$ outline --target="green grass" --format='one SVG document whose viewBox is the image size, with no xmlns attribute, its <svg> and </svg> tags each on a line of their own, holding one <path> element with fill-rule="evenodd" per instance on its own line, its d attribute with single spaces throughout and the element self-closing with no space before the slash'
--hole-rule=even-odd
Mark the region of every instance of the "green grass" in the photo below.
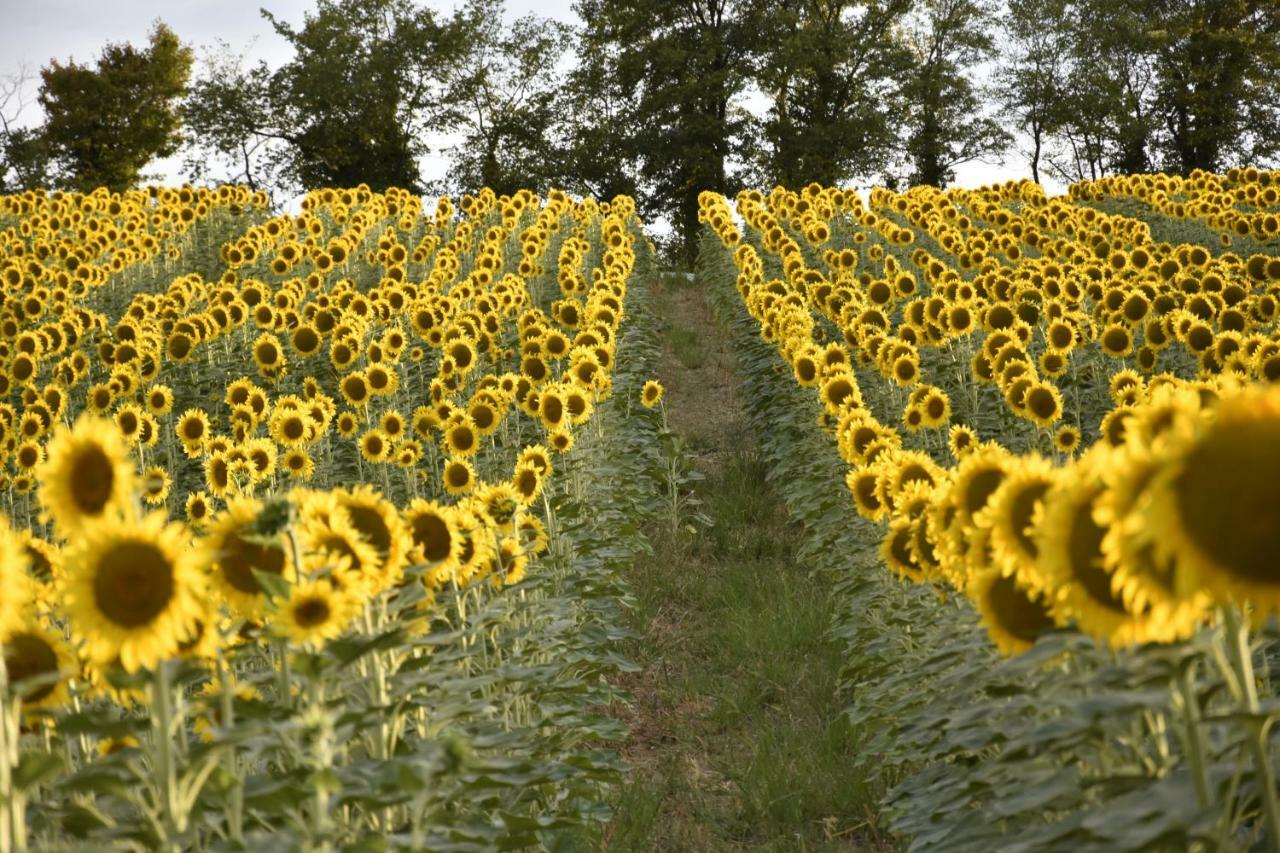
<svg viewBox="0 0 1280 853">
<path fill-rule="evenodd" d="M 667 331 L 669 344 L 676 359 L 687 369 L 694 370 L 703 367 L 706 361 L 706 353 L 700 333 L 694 329 L 673 324 Z"/>
<path fill-rule="evenodd" d="M 702 484 L 703 501 L 713 525 L 692 538 L 655 535 L 655 558 L 637 567 L 630 583 L 639 600 L 637 621 L 649 630 L 633 651 L 653 681 L 639 686 L 640 700 L 655 703 L 662 724 L 648 765 L 642 762 L 614 805 L 616 815 L 603 844 L 609 850 L 839 850 L 882 846 L 866 816 L 874 814 L 875 796 L 851 769 L 855 737 L 843 718 L 835 681 L 841 664 L 837 646 L 825 635 L 832 616 L 828 589 L 792 559 L 801 533 L 789 526 L 783 505 L 767 483 L 759 457 L 747 451 L 729 456 L 718 475 Z"/>
</svg>

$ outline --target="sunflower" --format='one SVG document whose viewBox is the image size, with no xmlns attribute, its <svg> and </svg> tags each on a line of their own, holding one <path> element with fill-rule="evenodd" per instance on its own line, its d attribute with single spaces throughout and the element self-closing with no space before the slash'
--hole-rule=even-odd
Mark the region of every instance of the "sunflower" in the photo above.
<svg viewBox="0 0 1280 853">
<path fill-rule="evenodd" d="M 549 433 L 554 432 L 562 428 L 568 418 L 568 412 L 560 389 L 553 386 L 548 386 L 543 389 L 539 397 L 538 414 L 544 426 Z"/>
<path fill-rule="evenodd" d="M 516 460 L 516 467 L 530 465 L 537 469 L 541 476 L 545 478 L 551 475 L 553 468 L 550 455 L 547 449 L 540 444 L 529 445 L 522 449 Z"/>
<path fill-rule="evenodd" d="M 490 574 L 495 584 L 501 586 L 509 586 L 520 582 L 525 576 L 528 563 L 528 558 L 519 540 L 511 537 L 503 537 L 499 543 L 492 558 L 493 568 Z"/>
<path fill-rule="evenodd" d="M 465 458 L 474 455 L 479 449 L 479 435 L 473 424 L 466 415 L 460 415 L 457 420 L 445 429 L 442 450 L 450 456 Z"/>
<path fill-rule="evenodd" d="M 226 509 L 214 518 L 200 544 L 202 553 L 214 579 L 217 592 L 233 609 L 248 619 L 260 618 L 267 604 L 266 592 L 259 583 L 255 573 L 274 575 L 292 583 L 296 571 L 288 550 L 279 536 L 263 536 L 258 529 L 258 520 L 264 509 L 262 502 L 250 497 L 233 497 L 228 501 Z"/>
<path fill-rule="evenodd" d="M 337 428 L 339 435 L 345 438 L 350 438 L 354 436 L 358 430 L 360 425 L 360 421 L 357 415 L 350 411 L 344 411 L 337 417 Z"/>
<path fill-rule="evenodd" d="M 339 507 L 347 514 L 354 529 L 375 550 L 378 559 L 369 578 L 371 592 L 376 593 L 398 582 L 408 561 L 408 554 L 412 547 L 413 541 L 409 530 L 393 505 L 370 486 L 364 485 L 351 490 L 344 489 L 334 490 L 333 495 Z"/>
<path fill-rule="evenodd" d="M 315 463 L 307 451 L 302 448 L 293 448 L 285 452 L 282 461 L 283 468 L 292 478 L 309 481 L 315 473 Z"/>
<path fill-rule="evenodd" d="M 979 445 L 978 435 L 972 428 L 965 425 L 957 424 L 949 429 L 948 444 L 952 457 L 958 462 Z"/>
<path fill-rule="evenodd" d="M 160 466 L 152 466 L 142 476 L 142 496 L 146 503 L 155 506 L 163 504 L 167 499 L 172 486 L 172 482 L 167 472 Z"/>
<path fill-rule="evenodd" d="M 454 516 L 455 525 L 460 543 L 457 570 L 453 580 L 460 585 L 468 583 L 490 560 L 494 546 L 492 534 L 482 515 L 469 505 L 460 505 L 455 507 Z"/>
<path fill-rule="evenodd" d="M 500 533 L 509 534 L 513 531 L 515 522 L 523 504 L 519 493 L 508 483 L 497 483 L 484 486 L 477 490 L 475 497 L 482 507 L 486 516 L 493 521 Z"/>
<path fill-rule="evenodd" d="M 557 430 L 548 434 L 547 439 L 552 448 L 558 453 L 565 454 L 571 451 L 574 445 L 575 441 L 573 434 L 566 430 Z"/>
<path fill-rule="evenodd" d="M 879 553 L 882 561 L 899 575 L 899 579 L 907 578 L 916 583 L 923 583 L 926 579 L 923 567 L 916 562 L 914 553 L 910 546 L 915 532 L 914 519 L 898 517 L 891 521 L 880 545 Z"/>
<path fill-rule="evenodd" d="M 287 409 L 277 406 L 269 422 L 269 430 L 273 439 L 280 445 L 287 448 L 298 448 L 308 443 L 313 437 L 313 427 L 307 416 L 301 411 Z"/>
<path fill-rule="evenodd" d="M 647 408 L 651 408 L 655 406 L 662 400 L 664 393 L 664 388 L 661 383 L 656 380 L 647 380 L 644 385 L 641 392 L 641 403 Z"/>
<path fill-rule="evenodd" d="M 1187 571 L 1169 554 L 1160 554 L 1147 528 L 1151 489 L 1162 469 L 1161 459 L 1148 448 L 1133 445 L 1104 454 L 1106 463 L 1098 466 L 1106 487 L 1094 506 L 1094 521 L 1106 531 L 1102 543 L 1103 558 L 1107 569 L 1115 575 L 1113 586 L 1129 611 L 1147 614 L 1151 640 L 1170 642 L 1189 637 L 1210 612 L 1212 601 L 1207 591 L 1188 582 Z"/>
<path fill-rule="evenodd" d="M 443 483 L 447 492 L 453 495 L 460 495 L 469 492 L 475 484 L 476 475 L 470 463 L 465 459 L 451 459 L 445 464 L 443 472 Z"/>
<path fill-rule="evenodd" d="M 1053 383 L 1040 381 L 1032 383 L 1025 393 L 1023 400 L 1023 412 L 1024 416 L 1040 427 L 1049 427 L 1062 416 L 1062 398 L 1058 389 Z"/>
<path fill-rule="evenodd" d="M 181 416 L 175 428 L 175 432 L 189 458 L 195 458 L 199 456 L 210 430 L 210 423 L 208 415 L 200 409 L 188 409 Z"/>
<path fill-rule="evenodd" d="M 372 395 L 369 383 L 363 372 L 354 372 L 344 376 L 340 384 L 340 390 L 347 402 L 354 407 L 362 407 L 368 403 Z"/>
<path fill-rule="evenodd" d="M 293 645 L 315 649 L 322 647 L 326 642 L 339 636 L 359 610 L 359 603 L 351 594 L 324 581 L 306 581 L 291 587 L 289 597 L 278 603 L 269 621 L 272 631 Z"/>
<path fill-rule="evenodd" d="M 531 464 L 518 464 L 514 469 L 510 483 L 522 504 L 529 507 L 543 491 L 544 479 L 538 468 Z"/>
<path fill-rule="evenodd" d="M 272 332 L 263 332 L 254 342 L 252 346 L 252 357 L 261 375 L 267 378 L 274 378 L 285 365 L 286 361 L 284 351 L 277 337 Z"/>
<path fill-rule="evenodd" d="M 148 411 L 156 417 L 162 417 L 168 414 L 172 409 L 174 398 L 172 389 L 167 385 L 155 384 L 146 393 L 145 400 Z"/>
<path fill-rule="evenodd" d="M 975 525 L 975 518 L 987 505 L 991 497 L 1004 481 L 1014 463 L 1009 453 L 1001 447 L 984 443 L 965 456 L 954 471 L 950 493 L 950 500 L 956 511 L 957 521 L 963 528 Z"/>
<path fill-rule="evenodd" d="M 428 572 L 432 575 L 439 575 L 441 580 L 447 580 L 457 565 L 462 548 L 462 543 L 455 525 L 452 508 L 418 498 L 412 501 L 403 514 L 414 543 L 413 559 L 426 563 Z"/>
<path fill-rule="evenodd" d="M 1014 656 L 1029 650 L 1038 638 L 1055 627 L 1048 607 L 1041 597 L 1020 585 L 1016 577 L 1004 574 L 998 567 L 991 566 L 973 573 L 966 588 L 966 594 L 976 604 L 991 640 L 1003 655 Z"/>
<path fill-rule="evenodd" d="M 41 590 L 48 590 L 61 581 L 61 549 L 28 530 L 24 530 L 18 535 L 25 555 L 27 572 Z"/>
<path fill-rule="evenodd" d="M 1167 460 L 1152 482 L 1148 533 L 1158 560 L 1173 560 L 1178 569 L 1187 573 L 1188 585 L 1177 592 L 1184 597 L 1199 589 L 1207 591 L 1216 603 L 1253 603 L 1255 619 L 1262 621 L 1280 606 L 1280 388 L 1250 388 L 1230 395 L 1218 404 L 1212 415 L 1186 419 L 1166 435 L 1161 457 Z"/>
<path fill-rule="evenodd" d="M 881 499 L 877 486 L 881 472 L 880 466 L 874 466 L 851 468 L 846 477 L 846 484 L 852 496 L 855 508 L 862 517 L 872 521 L 878 521 L 888 513 L 888 508 Z"/>
<path fill-rule="evenodd" d="M 18 445 L 14 453 L 14 461 L 19 469 L 23 471 L 30 471 L 34 469 L 44 461 L 44 447 L 36 441 L 25 441 Z"/>
<path fill-rule="evenodd" d="M 189 523 L 193 528 L 201 529 L 208 520 L 213 510 L 210 497 L 202 489 L 190 493 L 185 502 L 185 511 Z"/>
<path fill-rule="evenodd" d="M 3 655 L 10 689 L 20 698 L 22 711 L 29 712 L 37 709 L 58 708 L 69 700 L 68 680 L 79 670 L 74 655 L 59 629 L 55 630 L 40 620 L 31 619 L 3 635 Z"/>
<path fill-rule="evenodd" d="M 1018 575 L 1021 585 L 1039 591 L 1045 590 L 1050 584 L 1037 566 L 1038 548 L 1030 534 L 1032 522 L 1046 495 L 1055 483 L 1054 470 L 1051 464 L 1037 456 L 1026 456 L 1012 462 L 1005 477 L 986 503 L 985 507 L 974 516 L 974 524 L 990 531 L 990 543 L 995 562 L 1008 575 Z"/>
<path fill-rule="evenodd" d="M 372 429 L 367 431 L 360 437 L 359 444 L 361 456 L 370 463 L 386 462 L 392 449 L 392 444 L 384 432 L 379 429 Z"/>
<path fill-rule="evenodd" d="M 1054 447 L 1058 452 L 1066 454 L 1073 454 L 1079 449 L 1082 441 L 1082 434 L 1080 429 L 1074 425 L 1064 424 L 1057 429 L 1054 435 Z"/>
<path fill-rule="evenodd" d="M 1039 556 L 1037 565 L 1051 593 L 1051 607 L 1055 620 L 1062 624 L 1074 622 L 1081 632 L 1119 648 L 1153 639 L 1145 614 L 1131 612 L 1117 593 L 1116 577 L 1104 560 L 1103 543 L 1107 531 L 1096 522 L 1094 508 L 1105 488 L 1098 474 L 1101 448 L 1061 471 L 1053 488 L 1047 493 L 1037 514 L 1032 534 Z"/>
<path fill-rule="evenodd" d="M 64 558 L 65 583 L 64 604 L 74 634 L 82 641 L 90 662 L 101 665 L 117 660 L 128 673 L 153 666 L 174 655 L 202 609 L 204 557 L 200 550 L 190 548 L 183 525 L 166 523 L 164 515 L 158 512 L 124 523 L 103 521 L 82 526 Z"/>
<path fill-rule="evenodd" d="M 123 517 L 132 513 L 131 500 L 136 474 L 125 443 L 118 429 L 108 421 L 88 415 L 79 417 L 71 430 L 61 426 L 47 445 L 47 459 L 39 469 L 40 500 L 45 512 L 64 536 L 72 535 L 85 525 L 96 520 Z"/>
</svg>

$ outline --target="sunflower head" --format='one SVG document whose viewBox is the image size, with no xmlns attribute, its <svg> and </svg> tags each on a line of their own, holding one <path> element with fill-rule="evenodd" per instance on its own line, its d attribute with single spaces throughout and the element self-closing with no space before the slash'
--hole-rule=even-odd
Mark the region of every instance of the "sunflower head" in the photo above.
<svg viewBox="0 0 1280 853">
<path fill-rule="evenodd" d="M 184 525 L 167 523 L 162 512 L 124 523 L 102 521 L 84 527 L 67 551 L 64 562 L 66 577 L 64 600 L 73 633 L 82 640 L 90 662 L 100 664 L 116 661 L 128 672 L 150 667 L 174 655 L 202 610 L 204 556 L 199 550 L 190 548 Z"/>
<path fill-rule="evenodd" d="M 1280 608 L 1280 389 L 1248 389 L 1228 396 L 1210 412 L 1184 422 L 1167 434 L 1163 455 L 1168 461 L 1155 476 L 1151 489 L 1151 529 L 1160 533 L 1154 538 L 1160 558 L 1170 558 L 1189 573 L 1191 587 L 1206 590 L 1217 603 L 1250 601 L 1259 620 Z"/>
<path fill-rule="evenodd" d="M 46 461 L 39 467 L 40 499 L 45 511 L 65 537 L 74 534 L 87 524 L 102 520 L 126 518 L 132 515 L 132 499 L 136 473 L 123 437 L 117 427 L 109 421 L 91 416 L 81 416 L 71 429 L 60 428 L 49 442 Z"/>
</svg>

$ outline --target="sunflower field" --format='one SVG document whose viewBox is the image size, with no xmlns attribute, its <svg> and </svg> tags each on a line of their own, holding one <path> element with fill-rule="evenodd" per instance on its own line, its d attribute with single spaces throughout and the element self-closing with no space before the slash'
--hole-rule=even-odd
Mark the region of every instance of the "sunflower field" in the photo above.
<svg viewBox="0 0 1280 853">
<path fill-rule="evenodd" d="M 624 634 L 618 568 L 645 548 L 635 526 L 656 507 L 649 480 L 658 414 L 640 403 L 653 367 L 652 328 L 633 280 L 654 265 L 630 198 L 575 201 L 562 193 L 466 196 L 455 202 L 360 188 L 311 192 L 296 215 L 271 213 L 260 193 L 228 186 L 81 194 L 32 192 L 0 198 L 0 254 L 5 521 L 1 530 L 0 850 L 123 847 L 142 849 L 487 849 L 516 846 L 600 818 L 601 787 L 617 776 L 617 721 L 601 712 L 616 696 L 604 677 L 625 665 L 614 648 Z"/>
<path fill-rule="evenodd" d="M 0 582 L 0 849 L 613 849 L 609 826 L 635 773 L 629 729 L 663 725 L 630 711 L 645 634 L 634 569 L 727 536 L 674 407 L 691 403 L 689 387 L 665 389 L 672 324 L 654 306 L 670 278 L 708 302 L 734 378 L 729 441 L 749 442 L 800 546 L 786 564 L 813 577 L 834 604 L 833 716 L 857 748 L 840 754 L 878 809 L 862 826 L 806 829 L 838 850 L 856 842 L 918 850 L 1243 850 L 1280 845 L 1280 798 L 1272 733 L 1280 708 L 1280 573 L 1280 172 L 1244 169 L 1215 174 L 1121 176 L 1076 184 L 1058 198 L 1027 181 L 972 190 L 791 188 L 700 196 L 701 248 L 693 277 L 664 276 L 631 197 L 601 202 L 556 191 L 435 198 L 365 187 L 314 190 L 289 214 L 243 186 L 0 195 L 0 437 L 5 457 Z"/>
<path fill-rule="evenodd" d="M 808 530 L 804 560 L 828 577 L 843 608 L 835 630 L 846 646 L 847 717 L 863 735 L 862 772 L 880 787 L 891 830 L 912 849 L 985 850 L 1247 849 L 1280 844 L 1280 804 L 1272 733 L 1280 698 L 1269 672 L 1280 659 L 1276 618 L 1280 606 L 1280 173 L 1245 169 L 1216 174 L 1126 176 L 1081 183 L 1053 199 L 1030 181 L 969 190 L 848 191 L 817 186 L 701 196 L 702 243 L 698 268 L 738 353 L 750 418 L 791 512 Z"/>
</svg>

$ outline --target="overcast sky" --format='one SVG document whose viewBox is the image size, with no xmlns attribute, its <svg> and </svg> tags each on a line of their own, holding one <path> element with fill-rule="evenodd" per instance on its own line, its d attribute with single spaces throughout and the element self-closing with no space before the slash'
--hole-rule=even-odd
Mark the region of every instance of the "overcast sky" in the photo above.
<svg viewBox="0 0 1280 853">
<path fill-rule="evenodd" d="M 143 45 L 155 19 L 163 19 L 183 41 L 196 47 L 198 60 L 203 49 L 221 40 L 247 53 L 250 60 L 262 59 L 275 66 L 290 57 L 287 44 L 275 34 L 259 12 L 264 6 L 282 19 L 298 25 L 313 0 L 79 0 L 0 0 L 0 76 L 16 73 L 23 64 L 34 75 L 52 59 L 93 62 L 107 42 L 122 41 Z M 1029 176 L 1026 164 L 1012 154 L 1004 166 L 980 163 L 965 164 L 957 170 L 957 185 L 968 187 Z M 571 11 L 572 0 L 506 0 L 507 14 L 512 18 L 531 12 L 569 22 L 577 20 Z M 426 178 L 439 177 L 446 163 L 442 155 L 436 154 L 423 164 Z M 173 181 L 180 180 L 177 158 L 171 163 L 159 164 L 159 171 Z M 32 124 L 39 120 L 38 107 L 30 107 L 23 119 Z M 33 100 L 38 80 L 28 86 L 27 97 Z M 453 2 L 433 2 L 437 8 L 453 8 Z M 1063 192 L 1061 185 L 1046 185 L 1049 192 Z"/>
</svg>

